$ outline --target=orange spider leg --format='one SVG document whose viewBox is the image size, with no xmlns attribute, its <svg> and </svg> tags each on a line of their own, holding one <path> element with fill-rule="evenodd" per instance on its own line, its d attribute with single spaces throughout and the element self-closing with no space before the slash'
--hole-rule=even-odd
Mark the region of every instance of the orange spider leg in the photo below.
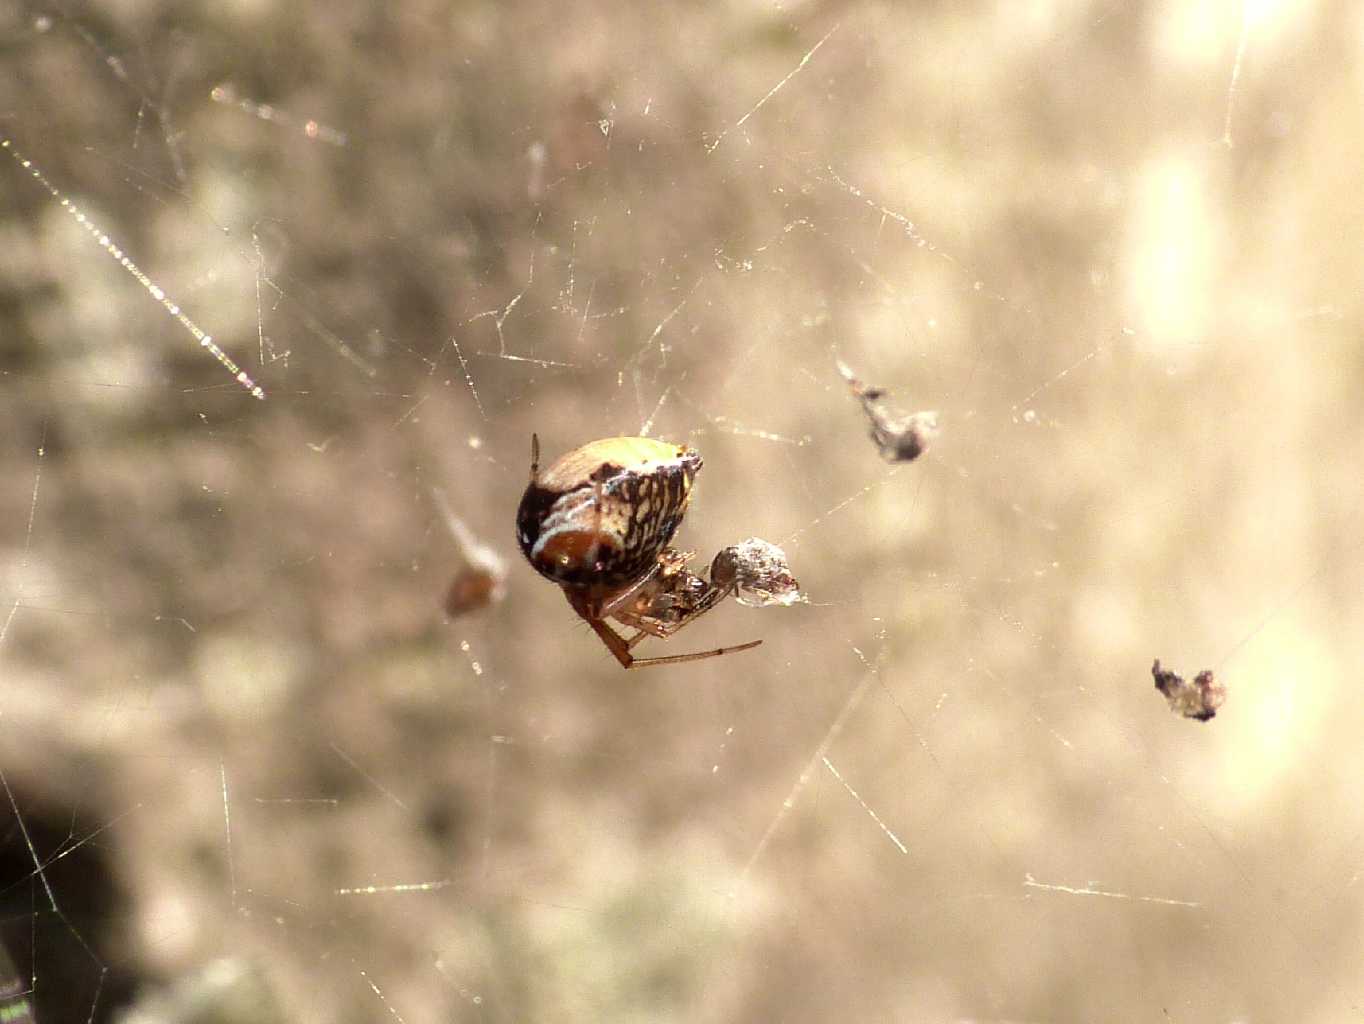
<svg viewBox="0 0 1364 1024">
<path fill-rule="evenodd" d="M 630 650 L 640 637 L 628 641 L 618 633 L 600 616 L 592 614 L 589 599 L 580 594 L 571 593 L 566 591 L 569 602 L 574 609 L 589 625 L 624 669 L 642 668 L 696 661 L 751 649 L 761 644 L 761 639 L 740 645 L 693 653 L 640 659 L 631 655 Z"/>
</svg>

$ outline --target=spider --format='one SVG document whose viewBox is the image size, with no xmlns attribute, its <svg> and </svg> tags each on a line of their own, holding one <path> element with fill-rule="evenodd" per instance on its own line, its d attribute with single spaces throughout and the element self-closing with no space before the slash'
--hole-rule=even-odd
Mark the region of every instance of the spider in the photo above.
<svg viewBox="0 0 1364 1024">
<path fill-rule="evenodd" d="M 751 649 L 762 641 L 686 654 L 647 658 L 635 658 L 630 651 L 647 635 L 666 640 L 735 591 L 734 583 L 718 585 L 685 568 L 693 553 L 678 551 L 668 546 L 686 511 L 694 478 L 704 463 L 693 448 L 644 437 L 618 437 L 596 440 L 571 451 L 541 472 L 538 437 L 533 435 L 530 480 L 517 512 L 517 535 L 521 550 L 536 571 L 561 586 L 571 607 L 593 630 L 624 669 L 683 663 Z M 627 639 L 606 622 L 611 617 L 637 632 Z"/>
</svg>

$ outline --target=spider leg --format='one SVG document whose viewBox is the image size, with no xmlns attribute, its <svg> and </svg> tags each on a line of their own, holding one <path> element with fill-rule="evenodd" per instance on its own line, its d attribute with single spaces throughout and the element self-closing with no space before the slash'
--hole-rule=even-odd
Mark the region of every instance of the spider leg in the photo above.
<svg viewBox="0 0 1364 1024">
<path fill-rule="evenodd" d="M 656 565 L 648 574 L 625 590 L 611 596 L 609 600 L 600 605 L 597 614 L 603 618 L 614 616 L 617 610 L 622 608 L 630 603 L 642 589 L 655 581 L 660 571 L 660 566 Z"/>
<path fill-rule="evenodd" d="M 707 651 L 642 659 L 632 659 L 631 663 L 628 668 L 645 668 L 696 661 L 743 651 L 757 647 L 761 644 L 763 640 L 756 640 L 744 644 L 713 649 Z"/>
<path fill-rule="evenodd" d="M 740 645 L 718 648 L 707 651 L 642 659 L 636 658 L 630 653 L 631 649 L 644 635 L 653 635 L 644 630 L 637 636 L 628 640 L 620 635 L 601 616 L 593 614 L 588 600 L 584 595 L 564 589 L 571 606 L 589 625 L 624 669 L 642 668 L 695 661 L 751 649 L 761 644 L 761 639 Z M 697 612 L 670 629 L 668 635 L 696 616 Z M 705 608 L 713 607 L 715 602 L 711 601 Z"/>
<path fill-rule="evenodd" d="M 674 621 L 666 621 L 653 615 L 636 613 L 623 609 L 602 612 L 641 632 L 640 636 L 633 637 L 629 642 L 631 647 L 646 635 L 666 640 L 699 617 L 715 607 L 733 591 L 730 586 L 712 586 L 679 618 Z"/>
<path fill-rule="evenodd" d="M 612 613 L 617 620 L 636 629 L 636 633 L 625 641 L 627 650 L 632 650 L 644 637 L 652 636 L 666 641 L 683 628 L 716 606 L 733 591 L 730 586 L 711 586 L 692 608 L 675 621 L 666 621 L 650 615 L 642 615 L 622 610 Z M 750 649 L 761 644 L 759 640 L 744 644 L 691 654 L 642 659 L 635 659 L 630 667 L 643 667 L 696 660 Z"/>
<path fill-rule="evenodd" d="M 624 668 L 629 669 L 635 660 L 629 652 L 630 645 L 606 623 L 590 598 L 580 591 L 565 587 L 564 592 L 573 610 L 589 625 L 612 654 Z"/>
<path fill-rule="evenodd" d="M 608 599 L 598 605 L 596 613 L 602 618 L 615 617 L 636 628 L 642 628 L 622 615 L 617 615 L 618 611 L 625 608 L 634 601 L 643 589 L 652 585 L 656 585 L 683 570 L 687 561 L 694 557 L 694 552 L 681 552 L 668 548 L 661 553 L 657 562 L 647 574 L 624 590 L 611 595 Z"/>
<path fill-rule="evenodd" d="M 616 632 L 602 619 L 587 618 L 587 622 L 609 650 L 625 669 L 630 669 L 637 664 L 636 660 L 630 653 L 630 644 Z"/>
</svg>

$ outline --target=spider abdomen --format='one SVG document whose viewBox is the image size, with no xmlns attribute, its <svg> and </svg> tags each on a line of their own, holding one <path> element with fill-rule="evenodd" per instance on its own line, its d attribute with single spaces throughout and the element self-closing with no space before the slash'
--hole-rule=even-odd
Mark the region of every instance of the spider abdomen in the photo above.
<svg viewBox="0 0 1364 1024">
<path fill-rule="evenodd" d="M 522 499 L 517 516 L 518 543 L 530 563 L 540 574 L 565 586 L 608 591 L 630 586 L 651 572 L 685 514 L 693 481 L 703 462 L 698 453 L 689 447 L 641 437 L 619 437 L 597 440 L 565 454 L 546 470 L 535 474 Z"/>
</svg>

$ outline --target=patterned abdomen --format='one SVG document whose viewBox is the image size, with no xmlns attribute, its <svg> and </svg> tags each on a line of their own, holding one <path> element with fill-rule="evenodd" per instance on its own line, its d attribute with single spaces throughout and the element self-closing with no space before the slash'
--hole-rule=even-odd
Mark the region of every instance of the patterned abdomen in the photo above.
<svg viewBox="0 0 1364 1024">
<path fill-rule="evenodd" d="M 622 437 L 599 440 L 569 452 L 531 482 L 523 496 L 517 515 L 518 543 L 529 562 L 541 574 L 563 585 L 607 591 L 630 586 L 651 571 L 681 522 L 687 508 L 692 483 L 702 464 L 699 454 L 689 447 L 647 438 Z"/>
</svg>

